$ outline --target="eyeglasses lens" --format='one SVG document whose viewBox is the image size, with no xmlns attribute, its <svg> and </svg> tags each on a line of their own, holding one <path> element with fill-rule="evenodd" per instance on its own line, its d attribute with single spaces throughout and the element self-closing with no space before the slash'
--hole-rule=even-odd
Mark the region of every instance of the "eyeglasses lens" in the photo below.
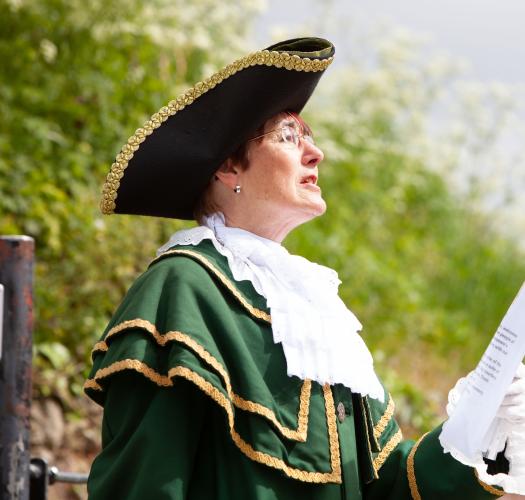
<svg viewBox="0 0 525 500">
<path fill-rule="evenodd" d="M 283 126 L 281 130 L 283 141 L 287 143 L 293 144 L 298 147 L 299 143 L 299 139 L 302 138 L 307 142 L 314 145 L 314 141 L 312 136 L 307 134 L 300 133 L 296 128 L 289 126 Z"/>
<path fill-rule="evenodd" d="M 283 141 L 287 143 L 298 145 L 299 141 L 299 136 L 297 130 L 289 126 L 283 126 L 281 130 L 282 136 Z"/>
</svg>

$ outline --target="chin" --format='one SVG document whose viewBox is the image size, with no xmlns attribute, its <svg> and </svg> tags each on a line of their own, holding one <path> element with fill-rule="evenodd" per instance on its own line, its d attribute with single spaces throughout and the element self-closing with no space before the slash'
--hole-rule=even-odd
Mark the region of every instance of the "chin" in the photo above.
<svg viewBox="0 0 525 500">
<path fill-rule="evenodd" d="M 318 204 L 317 203 L 314 209 L 315 211 L 315 217 L 322 215 L 326 212 L 327 208 L 326 202 L 325 202 L 322 198 Z"/>
<path fill-rule="evenodd" d="M 322 215 L 326 212 L 327 206 L 323 199 L 321 202 L 314 205 L 310 207 L 309 208 L 305 222 L 313 219 Z"/>
</svg>

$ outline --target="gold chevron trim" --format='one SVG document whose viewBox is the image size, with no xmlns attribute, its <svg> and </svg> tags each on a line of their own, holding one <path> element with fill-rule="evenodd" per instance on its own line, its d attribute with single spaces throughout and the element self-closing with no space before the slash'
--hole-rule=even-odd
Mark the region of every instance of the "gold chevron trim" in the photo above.
<svg viewBox="0 0 525 500">
<path fill-rule="evenodd" d="M 189 348 L 222 377 L 228 396 L 237 408 L 253 413 L 266 418 L 274 425 L 283 436 L 289 439 L 301 442 L 306 442 L 311 390 L 311 380 L 305 380 L 301 387 L 299 408 L 297 419 L 298 425 L 296 429 L 289 428 L 281 424 L 272 410 L 258 403 L 244 399 L 233 391 L 230 378 L 224 366 L 201 345 L 188 335 L 178 331 L 170 331 L 162 335 L 151 322 L 141 319 L 135 319 L 120 323 L 110 330 L 103 341 L 98 342 L 93 348 L 92 355 L 96 352 L 104 352 L 108 350 L 107 341 L 112 337 L 131 328 L 139 328 L 149 333 L 159 346 L 164 346 L 171 341 L 180 342 Z M 101 390 L 94 386 L 88 386 L 94 389 Z"/>
<path fill-rule="evenodd" d="M 168 387 L 173 386 L 173 378 L 180 377 L 192 382 L 201 390 L 224 409 L 227 415 L 230 434 L 235 445 L 250 459 L 276 469 L 283 471 L 288 477 L 305 482 L 314 483 L 341 483 L 340 453 L 338 436 L 335 418 L 335 408 L 330 387 L 326 384 L 323 389 L 330 447 L 331 472 L 312 472 L 293 467 L 287 464 L 283 460 L 260 451 L 256 450 L 239 435 L 235 429 L 234 409 L 231 402 L 224 394 L 198 374 L 182 365 L 170 369 L 167 375 L 161 375 L 143 363 L 137 360 L 127 359 L 116 362 L 109 366 L 98 370 L 93 379 L 89 379 L 83 387 L 100 390 L 101 386 L 98 382 L 102 379 L 118 372 L 131 369 L 141 373 L 153 382 L 162 387 Z"/>
<path fill-rule="evenodd" d="M 400 442 L 402 439 L 402 433 L 399 429 L 389 440 L 384 447 L 383 447 L 374 460 L 373 465 L 377 473 L 391 453 Z"/>
<path fill-rule="evenodd" d="M 378 440 L 386 428 L 389 422 L 392 418 L 395 411 L 395 404 L 393 398 L 389 393 L 389 398 L 387 406 L 384 413 L 378 422 L 374 427 L 374 437 Z"/>
</svg>

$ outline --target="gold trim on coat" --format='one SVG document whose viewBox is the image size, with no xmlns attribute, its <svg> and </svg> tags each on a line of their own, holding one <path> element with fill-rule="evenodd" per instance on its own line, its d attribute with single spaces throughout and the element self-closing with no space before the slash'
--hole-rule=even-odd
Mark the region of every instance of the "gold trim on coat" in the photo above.
<svg viewBox="0 0 525 500">
<path fill-rule="evenodd" d="M 392 419 L 395 411 L 395 404 L 393 399 L 390 393 L 388 396 L 389 398 L 387 406 L 384 413 L 380 419 L 374 427 L 374 438 L 379 439 L 382 433 L 383 433 L 391 419 Z"/>
<path fill-rule="evenodd" d="M 366 441 L 367 445 L 367 449 L 369 461 L 372 463 L 374 476 L 375 479 L 378 479 L 379 477 L 377 470 L 374 464 L 373 453 L 371 447 L 371 438 L 369 428 L 368 408 L 365 408 L 365 399 L 359 398 L 361 410 L 364 422 L 365 431 L 367 439 Z M 375 444 L 379 447 L 379 445 L 374 437 Z"/>
<path fill-rule="evenodd" d="M 340 450 L 339 445 L 339 439 L 336 420 L 336 413 L 332 390 L 329 384 L 323 384 L 323 392 L 325 403 L 325 407 L 328 432 L 330 446 L 331 468 L 332 466 L 331 480 L 325 482 L 333 482 L 341 484 L 342 483 Z"/>
<path fill-rule="evenodd" d="M 289 466 L 283 460 L 260 451 L 256 450 L 241 437 L 234 428 L 234 412 L 232 402 L 220 391 L 201 376 L 188 368 L 181 366 L 174 367 L 169 370 L 167 376 L 158 373 L 140 361 L 131 359 L 125 359 L 114 363 L 107 367 L 99 369 L 95 374 L 94 378 L 87 381 L 84 387 L 102 391 L 99 381 L 104 378 L 121 371 L 129 369 L 139 372 L 161 387 L 173 386 L 173 378 L 179 376 L 193 383 L 201 390 L 223 408 L 227 415 L 230 434 L 235 445 L 250 459 L 276 469 L 283 471 L 288 477 L 310 483 L 342 483 L 341 475 L 339 441 L 335 419 L 335 409 L 330 386 L 326 385 L 323 387 L 330 451 L 331 472 L 312 472 Z"/>
<path fill-rule="evenodd" d="M 415 454 L 419 446 L 423 440 L 428 434 L 427 432 L 415 443 L 407 459 L 407 473 L 409 486 L 412 497 L 413 500 L 421 500 L 421 497 L 418 488 L 415 473 Z"/>
<path fill-rule="evenodd" d="M 477 470 L 474 467 L 474 473 L 478 482 L 484 490 L 490 493 L 499 497 L 505 495 L 505 491 L 501 490 L 498 489 L 482 481 L 479 477 Z"/>
<path fill-rule="evenodd" d="M 273 424 L 284 437 L 305 443 L 307 436 L 308 419 L 311 389 L 311 381 L 307 379 L 302 384 L 300 395 L 300 401 L 297 419 L 298 425 L 296 429 L 289 428 L 281 424 L 272 410 L 258 403 L 247 400 L 233 392 L 230 378 L 224 366 L 201 345 L 188 335 L 178 331 L 170 331 L 161 335 L 154 324 L 144 319 L 136 319 L 123 322 L 110 329 L 104 340 L 97 343 L 92 351 L 92 355 L 96 352 L 108 350 L 107 340 L 115 335 L 131 328 L 139 328 L 149 333 L 159 346 L 164 346 L 171 341 L 180 342 L 189 348 L 205 362 L 213 368 L 223 379 L 227 393 L 234 405 L 240 409 L 265 417 Z"/>
<path fill-rule="evenodd" d="M 246 299 L 238 290 L 229 279 L 206 258 L 199 253 L 194 251 L 181 249 L 168 250 L 160 255 L 150 263 L 150 266 L 167 255 L 183 255 L 188 256 L 200 263 L 214 274 L 221 282 L 234 296 L 249 313 L 256 318 L 271 323 L 271 318 L 269 314 L 251 305 Z"/>
<path fill-rule="evenodd" d="M 379 470 L 392 452 L 401 441 L 403 436 L 401 430 L 399 429 L 388 441 L 378 454 L 374 460 L 373 465 L 377 473 Z"/>
</svg>

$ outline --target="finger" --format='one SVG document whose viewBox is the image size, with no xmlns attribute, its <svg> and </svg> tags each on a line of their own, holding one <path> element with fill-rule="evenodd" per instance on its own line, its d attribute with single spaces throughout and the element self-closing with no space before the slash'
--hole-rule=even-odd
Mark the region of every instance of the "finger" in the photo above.
<svg viewBox="0 0 525 500">
<path fill-rule="evenodd" d="M 513 394 L 511 395 L 507 395 L 503 400 L 500 406 L 503 407 L 522 407 L 525 414 L 525 394 Z"/>
<path fill-rule="evenodd" d="M 525 379 L 525 364 L 523 363 L 522 362 L 519 366 L 515 376 L 515 379 Z"/>
<path fill-rule="evenodd" d="M 460 397 L 460 393 L 454 389 L 448 393 L 448 403 L 452 405 L 456 405 L 459 401 Z"/>
<path fill-rule="evenodd" d="M 506 407 L 504 408 L 500 408 L 497 413 L 497 416 L 507 422 L 510 422 L 514 424 L 519 424 L 524 426 L 524 432 L 525 430 L 525 415 L 522 408 L 517 409 L 513 407 Z"/>
<path fill-rule="evenodd" d="M 467 378 L 465 377 L 461 377 L 457 382 L 454 388 L 456 390 L 460 392 L 463 390 L 467 383 Z"/>
<path fill-rule="evenodd" d="M 450 390 L 448 394 L 448 402 L 456 405 L 460 398 L 463 391 L 463 389 L 466 384 L 466 379 L 467 378 L 463 377 L 459 379 L 458 380 L 453 389 Z"/>
<path fill-rule="evenodd" d="M 490 456 L 495 456 L 501 451 L 505 448 L 507 437 L 504 433 L 498 432 L 495 436 L 490 443 L 487 451 Z"/>
<path fill-rule="evenodd" d="M 525 395 L 525 379 L 515 379 L 509 386 L 506 392 L 506 394 L 524 393 Z"/>
</svg>

